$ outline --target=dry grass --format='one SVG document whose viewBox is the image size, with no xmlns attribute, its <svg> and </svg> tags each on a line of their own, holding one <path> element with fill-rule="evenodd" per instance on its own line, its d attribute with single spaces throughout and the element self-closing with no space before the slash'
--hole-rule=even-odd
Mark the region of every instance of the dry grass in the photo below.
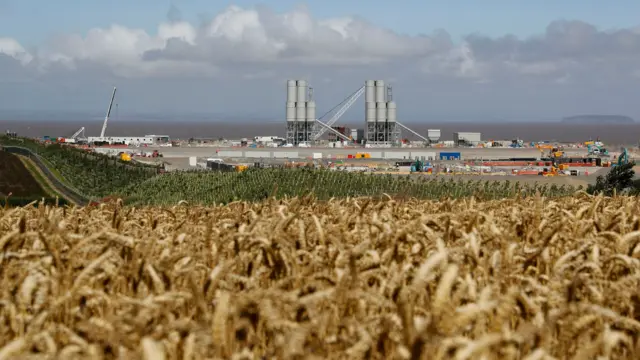
<svg viewBox="0 0 640 360">
<path fill-rule="evenodd" d="M 127 208 L 115 203 L 94 208 L 20 208 L 0 210 L 0 290 L 0 359 L 112 359 L 273 359 L 545 359 L 640 358 L 640 226 L 638 201 L 629 197 L 604 198 L 582 194 L 562 200 L 529 199 L 477 202 L 471 199 L 443 202 L 351 199 L 325 202 L 297 199 L 287 202 L 235 203 L 222 207 L 192 207 L 184 203 L 171 208 Z"/>
</svg>

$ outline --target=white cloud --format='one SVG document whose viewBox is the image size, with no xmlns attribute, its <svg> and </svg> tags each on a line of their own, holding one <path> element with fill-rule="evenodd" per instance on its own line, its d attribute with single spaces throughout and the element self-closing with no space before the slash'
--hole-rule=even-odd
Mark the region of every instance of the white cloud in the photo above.
<svg viewBox="0 0 640 360">
<path fill-rule="evenodd" d="M 71 71 L 83 64 L 102 66 L 118 76 L 132 78 L 166 76 L 214 76 L 230 69 L 242 71 L 245 78 L 261 78 L 277 75 L 291 66 L 307 69 L 322 66 L 348 67 L 367 66 L 424 76 L 436 76 L 483 83 L 507 78 L 536 77 L 553 81 L 573 79 L 577 72 L 587 73 L 599 68 L 615 67 L 615 72 L 631 76 L 637 69 L 628 65 L 640 56 L 640 33 L 637 28 L 603 32 L 588 24 L 577 21 L 557 21 L 549 25 L 543 35 L 528 39 L 520 39 L 510 36 L 491 38 L 474 35 L 468 37 L 460 44 L 454 44 L 447 33 L 443 31 L 429 35 L 412 36 L 399 34 L 361 19 L 349 17 L 316 19 L 306 9 L 297 9 L 284 13 L 275 13 L 268 10 L 230 6 L 202 26 L 196 26 L 173 16 L 171 21 L 161 22 L 154 33 L 115 24 L 106 28 L 94 28 L 83 34 L 69 34 L 41 45 L 38 51 L 29 54 L 15 39 L 0 37 L 0 52 L 17 60 L 25 66 L 35 63 L 38 69 L 45 71 L 62 65 Z"/>
<path fill-rule="evenodd" d="M 11 57 L 19 61 L 21 64 L 26 65 L 30 63 L 33 59 L 33 56 L 24 49 L 19 42 L 14 39 L 4 37 L 0 37 L 0 53 Z"/>
</svg>

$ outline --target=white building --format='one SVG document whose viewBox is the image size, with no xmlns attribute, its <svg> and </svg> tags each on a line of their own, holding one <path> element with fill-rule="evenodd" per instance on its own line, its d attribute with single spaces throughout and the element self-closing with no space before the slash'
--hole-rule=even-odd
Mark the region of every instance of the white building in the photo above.
<svg viewBox="0 0 640 360">
<path fill-rule="evenodd" d="M 454 143 L 456 146 L 460 145 L 467 144 L 475 146 L 482 142 L 481 137 L 481 133 L 477 132 L 453 132 Z"/>
<path fill-rule="evenodd" d="M 254 142 L 257 143 L 267 144 L 268 143 L 284 143 L 286 139 L 276 136 L 257 136 L 255 137 L 254 138 Z"/>
<path fill-rule="evenodd" d="M 101 142 L 105 142 L 109 144 L 121 144 L 134 146 L 149 145 L 161 145 L 170 144 L 170 140 L 169 136 L 165 135 L 147 135 L 143 136 L 124 137 L 116 136 L 105 136 L 104 138 L 100 137 L 88 137 L 88 143 Z"/>
</svg>

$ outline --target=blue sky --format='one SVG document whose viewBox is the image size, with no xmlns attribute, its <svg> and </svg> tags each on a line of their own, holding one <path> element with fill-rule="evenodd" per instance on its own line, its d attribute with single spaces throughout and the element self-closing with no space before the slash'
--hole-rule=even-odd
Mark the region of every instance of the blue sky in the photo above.
<svg viewBox="0 0 640 360">
<path fill-rule="evenodd" d="M 330 0 L 304 2 L 291 0 L 261 2 L 275 11 L 287 11 L 297 6 L 305 6 L 318 18 L 353 15 L 360 16 L 379 25 L 407 34 L 430 33 L 436 29 L 445 29 L 456 39 L 465 34 L 477 32 L 491 36 L 499 36 L 509 32 L 521 37 L 541 33 L 551 21 L 561 19 L 585 21 L 601 28 L 614 28 L 639 26 L 640 1 L 623 0 L 609 1 L 585 0 L 446 0 L 407 0 L 403 1 L 359 0 L 340 1 Z M 81 0 L 0 0 L 0 34 L 15 38 L 26 47 L 36 46 L 46 41 L 50 36 L 63 33 L 84 33 L 93 27 L 107 27 L 114 23 L 154 32 L 159 22 L 165 19 L 171 2 L 159 0 L 115 0 L 103 1 Z M 234 2 L 198 0 L 173 0 L 185 19 L 195 23 L 210 18 L 231 4 L 245 7 L 260 4 L 254 1 L 240 0 Z"/>
<path fill-rule="evenodd" d="M 283 115 L 283 89 L 286 79 L 306 79 L 314 87 L 319 113 L 332 107 L 368 79 L 383 79 L 392 84 L 400 115 L 414 120 L 447 116 L 526 119 L 553 118 L 584 113 L 622 114 L 640 119 L 640 106 L 636 106 L 640 85 L 640 1 L 550 0 L 412 0 L 398 1 L 364 0 L 303 2 L 287 0 L 258 3 L 248 0 L 229 2 L 198 0 L 172 0 L 185 22 L 167 22 L 172 3 L 168 0 L 0 0 L 0 111 L 36 109 L 103 112 L 105 99 L 114 85 L 119 86 L 120 112 L 237 113 L 277 118 Z M 474 32 L 488 37 L 460 38 Z M 452 36 L 453 42 L 436 30 L 443 30 Z M 501 37 L 508 34 L 517 35 L 518 39 Z"/>
</svg>

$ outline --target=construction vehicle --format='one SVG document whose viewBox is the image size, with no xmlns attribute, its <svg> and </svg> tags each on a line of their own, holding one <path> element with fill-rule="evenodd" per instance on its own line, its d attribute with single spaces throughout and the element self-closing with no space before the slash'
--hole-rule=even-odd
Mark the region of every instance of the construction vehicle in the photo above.
<svg viewBox="0 0 640 360">
<path fill-rule="evenodd" d="M 545 149 L 548 149 L 549 151 L 547 155 L 549 158 L 554 159 L 564 157 L 565 154 L 563 149 L 559 147 L 558 147 L 537 146 L 536 146 L 541 153 L 541 156 L 544 157 Z"/>
<path fill-rule="evenodd" d="M 432 172 L 433 168 L 433 166 L 428 162 L 422 162 L 421 160 L 417 159 L 411 165 L 410 171 L 411 173 L 418 172 L 428 172 L 428 173 Z"/>
<path fill-rule="evenodd" d="M 625 165 L 629 163 L 630 162 L 629 159 L 628 153 L 626 148 L 622 148 L 621 151 L 620 155 L 618 156 L 617 163 L 611 165 L 612 167 L 617 166 Z"/>
<path fill-rule="evenodd" d="M 545 168 L 538 174 L 546 177 L 551 176 L 558 176 L 565 175 L 564 171 L 569 169 L 569 168 L 568 164 L 562 164 L 558 165 L 555 158 L 552 157 L 552 161 L 550 169 Z"/>
<path fill-rule="evenodd" d="M 131 157 L 128 153 L 122 152 L 119 155 L 119 159 L 123 161 L 131 161 Z"/>
<path fill-rule="evenodd" d="M 609 156 L 609 153 L 607 149 L 602 146 L 602 143 L 597 142 L 591 145 L 587 145 L 588 151 L 588 155 L 599 156 Z"/>
<path fill-rule="evenodd" d="M 550 154 L 552 158 L 560 158 L 564 156 L 564 150 L 561 148 L 557 148 L 555 147 L 551 149 Z"/>
<path fill-rule="evenodd" d="M 524 143 L 522 139 L 516 138 L 517 139 L 513 139 L 511 144 L 510 147 L 513 148 L 520 148 L 524 147 Z"/>
<path fill-rule="evenodd" d="M 545 150 L 550 150 L 554 148 L 554 146 L 549 144 L 541 144 L 539 143 L 534 146 L 543 152 Z"/>
</svg>

